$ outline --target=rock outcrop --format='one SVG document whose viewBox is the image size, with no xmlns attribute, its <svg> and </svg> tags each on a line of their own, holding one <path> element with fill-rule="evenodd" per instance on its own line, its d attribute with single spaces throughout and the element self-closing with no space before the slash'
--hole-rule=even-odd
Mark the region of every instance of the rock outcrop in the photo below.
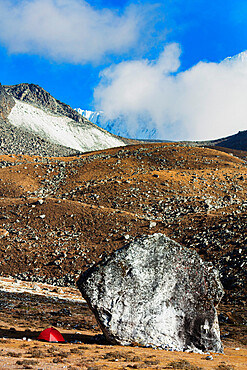
<svg viewBox="0 0 247 370">
<path fill-rule="evenodd" d="M 5 119 L 7 119 L 7 117 L 13 107 L 14 107 L 15 103 L 13 97 L 8 94 L 7 93 L 4 88 L 0 82 L 0 118 Z"/>
<path fill-rule="evenodd" d="M 162 348 L 182 351 L 186 350 L 222 352 L 217 315 L 215 308 L 223 296 L 223 290 L 217 274 L 212 265 L 204 263 L 196 252 L 183 247 L 162 234 L 156 234 L 137 239 L 104 259 L 98 264 L 92 267 L 82 274 L 77 284 L 83 296 L 94 313 L 106 337 L 110 342 L 125 345 L 136 344 L 146 346 L 154 346 Z"/>
</svg>

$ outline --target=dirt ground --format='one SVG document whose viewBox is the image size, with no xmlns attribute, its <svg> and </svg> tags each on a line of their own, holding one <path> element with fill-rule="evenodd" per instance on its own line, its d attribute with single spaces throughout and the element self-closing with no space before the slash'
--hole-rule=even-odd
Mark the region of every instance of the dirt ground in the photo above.
<svg viewBox="0 0 247 370">
<path fill-rule="evenodd" d="M 109 369 L 186 369 L 190 370 L 207 369 L 227 370 L 236 369 L 247 369 L 247 347 L 234 340 L 223 341 L 224 345 L 224 354 L 208 353 L 199 354 L 182 352 L 172 352 L 147 348 L 120 346 L 107 344 L 92 314 L 76 289 L 62 288 L 59 293 L 57 287 L 35 283 L 15 282 L 5 279 L 0 279 L 0 286 L 1 303 L 0 316 L 0 369 L 85 369 L 90 370 Z M 56 327 L 63 335 L 66 343 L 52 343 L 37 341 L 38 336 L 46 327 Z M 6 286 L 6 282 L 13 283 Z"/>
</svg>

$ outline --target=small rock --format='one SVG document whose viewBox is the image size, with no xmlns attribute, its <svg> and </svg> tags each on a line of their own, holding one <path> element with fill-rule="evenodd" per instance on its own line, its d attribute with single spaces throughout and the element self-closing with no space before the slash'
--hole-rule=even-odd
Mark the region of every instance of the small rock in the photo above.
<svg viewBox="0 0 247 370">
<path fill-rule="evenodd" d="M 206 355 L 205 360 L 213 360 L 213 356 L 211 355 L 207 356 Z"/>
<path fill-rule="evenodd" d="M 157 223 L 155 221 L 151 221 L 149 227 L 150 228 L 156 227 Z"/>
<path fill-rule="evenodd" d="M 41 205 L 45 202 L 44 201 L 43 199 L 37 199 L 39 200 L 35 203 Z"/>
<path fill-rule="evenodd" d="M 33 290 L 37 291 L 41 291 L 41 289 L 36 283 L 33 287 Z"/>
<path fill-rule="evenodd" d="M 9 234 L 10 233 L 6 230 L 1 228 L 0 231 L 0 238 L 3 238 L 8 236 Z"/>
</svg>

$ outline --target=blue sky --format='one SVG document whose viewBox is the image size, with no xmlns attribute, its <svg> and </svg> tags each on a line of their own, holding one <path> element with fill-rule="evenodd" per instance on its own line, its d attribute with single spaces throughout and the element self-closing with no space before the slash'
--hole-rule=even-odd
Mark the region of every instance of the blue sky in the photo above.
<svg viewBox="0 0 247 370">
<path fill-rule="evenodd" d="M 2 84 L 33 83 L 40 85 L 58 99 L 75 107 L 86 109 L 103 109 L 112 119 L 130 110 L 126 116 L 131 127 L 136 127 L 132 134 L 138 134 L 138 115 L 146 109 L 150 120 L 150 128 L 156 127 L 159 138 L 197 139 L 224 136 L 246 128 L 244 119 L 245 109 L 239 104 L 246 87 L 242 80 L 246 76 L 241 64 L 233 62 L 227 70 L 220 62 L 227 57 L 241 53 L 247 49 L 247 3 L 243 0 L 196 0 L 130 1 L 92 0 L 0 0 L 0 67 Z M 223 96 L 220 101 L 216 95 L 217 107 L 209 98 L 207 91 L 224 91 L 224 81 L 226 81 L 225 89 L 231 89 L 239 81 L 241 86 L 230 96 Z M 198 96 L 198 89 L 201 95 L 197 110 L 193 108 L 194 96 Z M 222 116 L 221 111 L 227 105 L 232 101 L 231 111 Z M 132 93 L 123 85 L 126 74 Z M 181 102 L 176 111 L 175 107 L 171 108 L 174 100 Z M 168 96 L 174 97 L 169 106 L 161 102 L 169 100 Z M 143 94 L 143 89 L 153 91 L 152 95 Z M 207 107 L 215 111 L 207 117 Z M 212 124 L 206 131 L 204 126 L 210 120 Z M 157 96 L 162 96 L 162 101 L 157 105 Z M 155 80 L 163 83 L 156 89 Z M 185 97 L 180 93 L 182 88 L 187 92 Z M 206 82 L 211 78 L 213 83 L 208 86 Z M 204 86 L 205 91 L 203 96 L 200 86 Z M 168 63 L 170 68 L 164 67 L 164 63 Z M 218 130 L 214 130 L 217 124 Z"/>
</svg>

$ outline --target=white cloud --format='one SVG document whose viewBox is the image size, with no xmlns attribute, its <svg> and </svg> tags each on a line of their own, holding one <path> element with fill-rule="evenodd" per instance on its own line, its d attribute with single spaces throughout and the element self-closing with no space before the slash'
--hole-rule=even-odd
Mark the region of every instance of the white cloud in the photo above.
<svg viewBox="0 0 247 370">
<path fill-rule="evenodd" d="M 144 125 L 148 125 L 150 131 L 155 129 L 157 138 L 176 140 L 188 139 L 193 140 L 200 140 L 217 138 L 233 134 L 240 130 L 247 130 L 247 54 L 243 53 L 235 58 L 230 58 L 218 63 L 211 63 L 201 62 L 185 72 L 177 72 L 179 67 L 180 47 L 176 44 L 169 44 L 156 61 L 142 60 L 125 62 L 112 66 L 101 73 L 101 82 L 95 90 L 95 105 L 111 119 L 124 115 L 126 119 L 129 132 L 135 136 L 144 131 L 140 127 L 141 118 L 145 117 Z"/>
<path fill-rule="evenodd" d="M 104 9 L 99 10 L 91 6 L 85 0 L 23 0 L 16 2 L 12 0 L 0 0 L 0 12 L 1 16 L 0 29 L 0 42 L 5 45 L 10 53 L 23 53 L 38 54 L 57 61 L 62 61 L 76 63 L 98 62 L 108 54 L 120 54 L 137 44 L 139 33 L 143 20 L 140 9 L 133 6 L 126 9 L 122 15 L 110 10 Z"/>
</svg>

